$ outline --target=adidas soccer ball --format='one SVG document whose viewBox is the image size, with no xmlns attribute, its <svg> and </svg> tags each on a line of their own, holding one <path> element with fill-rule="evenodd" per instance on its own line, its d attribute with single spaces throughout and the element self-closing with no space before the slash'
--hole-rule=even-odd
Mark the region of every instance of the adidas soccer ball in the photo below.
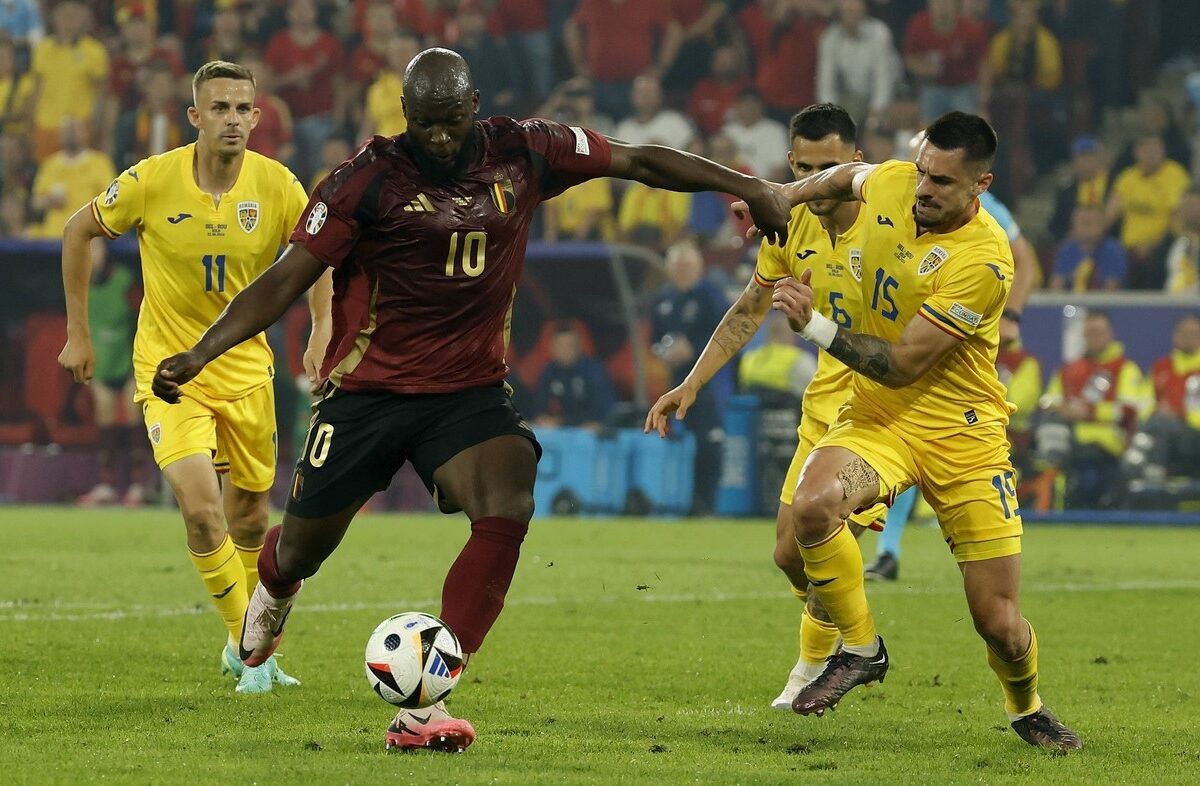
<svg viewBox="0 0 1200 786">
<path fill-rule="evenodd" d="M 388 703 L 410 709 L 423 708 L 444 699 L 455 687 L 462 672 L 463 657 L 460 644 L 454 633 L 438 618 L 425 613 L 407 612 L 390 617 L 379 624 L 368 639 L 365 651 L 365 672 L 372 689 Z"/>
</svg>

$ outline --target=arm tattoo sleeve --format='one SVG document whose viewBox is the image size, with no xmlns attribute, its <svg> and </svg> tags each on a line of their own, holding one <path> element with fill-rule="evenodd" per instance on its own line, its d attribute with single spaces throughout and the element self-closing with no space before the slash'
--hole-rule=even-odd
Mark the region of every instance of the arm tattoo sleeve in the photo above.
<svg viewBox="0 0 1200 786">
<path fill-rule="evenodd" d="M 853 332 L 841 327 L 827 351 L 852 369 L 887 386 L 897 386 L 903 382 L 902 377 L 898 374 L 892 355 L 892 344 L 886 340 L 875 336 Z"/>
<path fill-rule="evenodd" d="M 879 476 L 871 466 L 861 457 L 855 457 L 844 466 L 836 475 L 843 488 L 844 499 L 848 499 L 864 489 L 872 490 L 877 496 L 879 492 Z"/>
<path fill-rule="evenodd" d="M 715 332 L 711 341 L 720 348 L 731 359 L 752 338 L 759 328 L 762 320 L 758 315 L 761 310 L 758 306 L 762 299 L 769 296 L 769 292 L 752 280 L 747 286 L 744 297 L 734 306 Z"/>
</svg>

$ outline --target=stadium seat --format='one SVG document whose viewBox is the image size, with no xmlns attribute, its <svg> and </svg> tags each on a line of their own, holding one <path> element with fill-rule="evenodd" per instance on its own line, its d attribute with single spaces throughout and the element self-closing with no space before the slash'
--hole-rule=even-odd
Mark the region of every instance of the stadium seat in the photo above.
<svg viewBox="0 0 1200 786">
<path fill-rule="evenodd" d="M 547 320 L 542 326 L 538 334 L 538 338 L 532 349 L 520 358 L 508 361 L 511 367 L 529 389 L 535 390 L 545 366 L 549 363 L 553 338 L 560 322 L 559 320 Z M 595 345 L 590 329 L 581 319 L 572 319 L 568 322 L 574 327 L 581 339 L 581 344 L 584 354 L 594 357 Z"/>
</svg>

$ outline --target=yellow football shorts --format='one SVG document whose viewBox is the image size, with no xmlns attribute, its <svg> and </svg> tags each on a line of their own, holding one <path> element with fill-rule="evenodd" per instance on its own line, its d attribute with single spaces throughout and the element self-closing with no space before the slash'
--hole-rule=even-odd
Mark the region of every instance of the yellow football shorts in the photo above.
<svg viewBox="0 0 1200 786">
<path fill-rule="evenodd" d="M 178 459 L 197 454 L 209 454 L 217 472 L 227 472 L 232 483 L 239 488 L 253 492 L 268 491 L 274 483 L 277 456 L 275 411 L 273 385 L 268 383 L 239 398 L 230 400 L 210 398 L 194 389 L 187 390 L 177 404 L 171 405 L 153 396 L 142 402 L 144 419 L 157 464 L 161 469 Z"/>
<path fill-rule="evenodd" d="M 784 480 L 780 494 L 781 504 L 792 505 L 794 494 L 798 485 L 801 471 L 809 455 L 818 441 L 822 438 L 829 428 L 828 424 L 812 416 L 804 416 L 797 431 L 798 437 L 798 445 Z M 882 531 L 887 512 L 887 505 L 879 503 L 859 513 L 851 514 L 850 522 L 862 527 Z"/>
<path fill-rule="evenodd" d="M 816 447 L 839 446 L 849 449 L 869 463 L 880 476 L 880 497 L 890 501 L 910 485 L 918 484 L 939 519 L 942 535 L 959 563 L 1014 555 L 1021 552 L 1022 521 L 1016 494 L 1016 479 L 1009 453 L 1010 448 L 1003 424 L 989 425 L 945 437 L 911 435 L 844 409 L 841 416 L 819 442 Z"/>
</svg>

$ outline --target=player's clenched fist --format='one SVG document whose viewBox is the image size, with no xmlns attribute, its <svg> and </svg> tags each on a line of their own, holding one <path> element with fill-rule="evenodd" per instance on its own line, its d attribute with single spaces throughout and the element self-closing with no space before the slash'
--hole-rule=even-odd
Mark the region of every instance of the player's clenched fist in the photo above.
<svg viewBox="0 0 1200 786">
<path fill-rule="evenodd" d="M 173 404 L 178 403 L 181 396 L 181 390 L 180 386 L 193 379 L 203 370 L 205 364 L 194 350 L 189 350 L 170 357 L 160 362 L 152 381 L 152 390 L 155 395 L 166 402 Z"/>
<path fill-rule="evenodd" d="M 772 295 L 772 308 L 786 316 L 793 330 L 799 333 L 812 319 L 814 294 L 809 284 L 812 274 L 811 269 L 805 269 L 800 278 L 786 277 L 775 283 Z"/>
<path fill-rule="evenodd" d="M 95 360 L 94 351 L 90 341 L 68 338 L 66 343 L 58 358 L 58 363 L 72 374 L 75 382 L 84 383 L 89 382 L 93 376 Z"/>
</svg>

